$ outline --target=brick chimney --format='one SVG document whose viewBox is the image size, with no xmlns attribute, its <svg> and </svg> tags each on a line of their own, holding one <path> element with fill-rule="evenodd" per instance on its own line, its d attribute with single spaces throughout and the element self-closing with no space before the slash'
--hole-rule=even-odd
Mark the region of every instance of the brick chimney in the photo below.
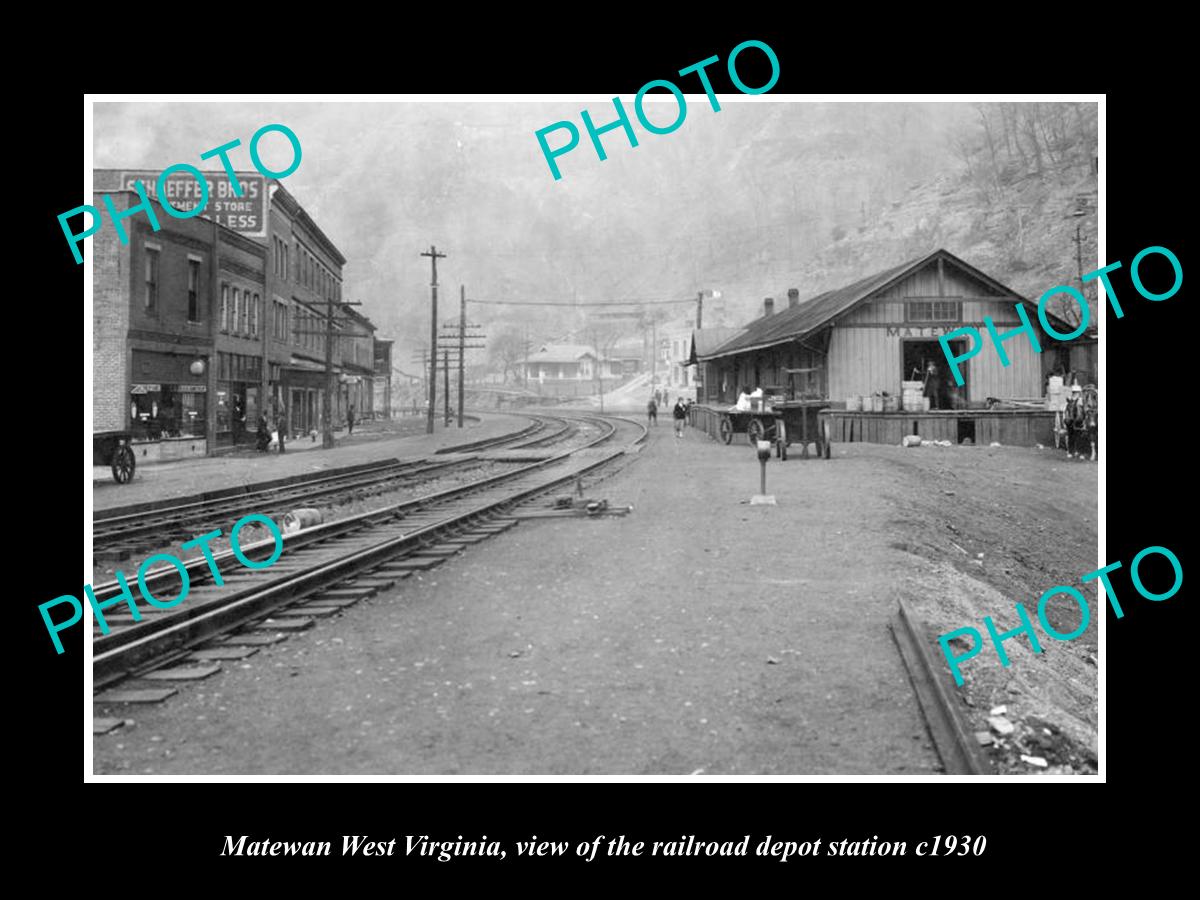
<svg viewBox="0 0 1200 900">
<path fill-rule="evenodd" d="M 799 292 L 797 288 L 789 288 L 787 292 L 788 298 L 788 308 L 796 307 L 799 303 Z"/>
<path fill-rule="evenodd" d="M 774 299 L 769 297 L 764 299 L 764 318 L 773 315 L 774 311 Z"/>
</svg>

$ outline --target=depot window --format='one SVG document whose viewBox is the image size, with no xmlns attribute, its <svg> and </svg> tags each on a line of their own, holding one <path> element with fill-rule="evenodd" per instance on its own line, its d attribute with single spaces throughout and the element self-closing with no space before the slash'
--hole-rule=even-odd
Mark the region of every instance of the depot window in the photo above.
<svg viewBox="0 0 1200 900">
<path fill-rule="evenodd" d="M 230 289 L 227 284 L 223 284 L 221 291 L 220 318 L 220 328 L 222 332 L 228 332 L 229 328 L 230 298 Z"/>
<path fill-rule="evenodd" d="M 958 322 L 962 320 L 962 301 L 922 300 L 924 301 L 906 301 L 905 306 L 905 322 Z"/>
</svg>

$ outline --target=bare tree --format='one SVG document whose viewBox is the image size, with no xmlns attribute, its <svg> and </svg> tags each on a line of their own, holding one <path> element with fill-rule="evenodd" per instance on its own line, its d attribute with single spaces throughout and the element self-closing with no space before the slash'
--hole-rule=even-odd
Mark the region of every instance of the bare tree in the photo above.
<svg viewBox="0 0 1200 900">
<path fill-rule="evenodd" d="M 1034 158 L 1035 170 L 1039 176 L 1043 174 L 1044 169 L 1042 155 L 1042 149 L 1039 144 L 1036 130 L 1037 102 L 1023 105 L 1021 110 L 1022 132 L 1028 142 L 1030 151 Z"/>
<path fill-rule="evenodd" d="M 508 382 L 509 371 L 515 371 L 517 364 L 524 358 L 526 351 L 526 344 L 524 335 L 518 331 L 510 328 L 501 332 L 491 340 L 489 347 L 489 361 L 500 366 L 504 383 Z"/>
</svg>

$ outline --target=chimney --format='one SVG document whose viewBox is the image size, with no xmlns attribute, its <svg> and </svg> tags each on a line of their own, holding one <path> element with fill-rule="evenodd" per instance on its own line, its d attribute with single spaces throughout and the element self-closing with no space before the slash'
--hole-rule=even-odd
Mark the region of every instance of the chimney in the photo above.
<svg viewBox="0 0 1200 900">
<path fill-rule="evenodd" d="M 764 299 L 764 318 L 773 315 L 774 311 L 774 299 L 769 297 Z"/>
<path fill-rule="evenodd" d="M 799 303 L 799 292 L 797 288 L 789 288 L 787 292 L 788 298 L 788 308 L 796 307 Z"/>
</svg>

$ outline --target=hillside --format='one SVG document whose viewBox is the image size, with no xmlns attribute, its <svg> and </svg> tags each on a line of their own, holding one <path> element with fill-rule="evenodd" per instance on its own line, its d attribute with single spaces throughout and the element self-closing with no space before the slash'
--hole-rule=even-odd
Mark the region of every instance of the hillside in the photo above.
<svg viewBox="0 0 1200 900">
<path fill-rule="evenodd" d="M 1091 270 L 1097 257 L 1097 178 L 1091 161 L 1095 146 L 1083 136 L 1054 160 L 1043 159 L 1039 170 L 1032 161 L 1026 166 L 999 158 L 993 167 L 990 151 L 978 130 L 968 125 L 952 136 L 958 156 L 938 173 L 905 185 L 896 197 L 869 210 L 865 203 L 857 216 L 847 214 L 807 251 L 784 252 L 788 242 L 777 235 L 765 240 L 761 255 L 750 264 L 744 259 L 715 259 L 710 280 L 725 289 L 728 319 L 741 322 L 761 314 L 762 297 L 774 296 L 778 305 L 789 287 L 799 287 L 803 299 L 943 247 L 1033 300 L 1055 284 L 1079 286 L 1075 236 L 1079 225 L 1084 273 Z M 799 167 L 791 165 L 792 177 L 802 177 Z"/>
</svg>

